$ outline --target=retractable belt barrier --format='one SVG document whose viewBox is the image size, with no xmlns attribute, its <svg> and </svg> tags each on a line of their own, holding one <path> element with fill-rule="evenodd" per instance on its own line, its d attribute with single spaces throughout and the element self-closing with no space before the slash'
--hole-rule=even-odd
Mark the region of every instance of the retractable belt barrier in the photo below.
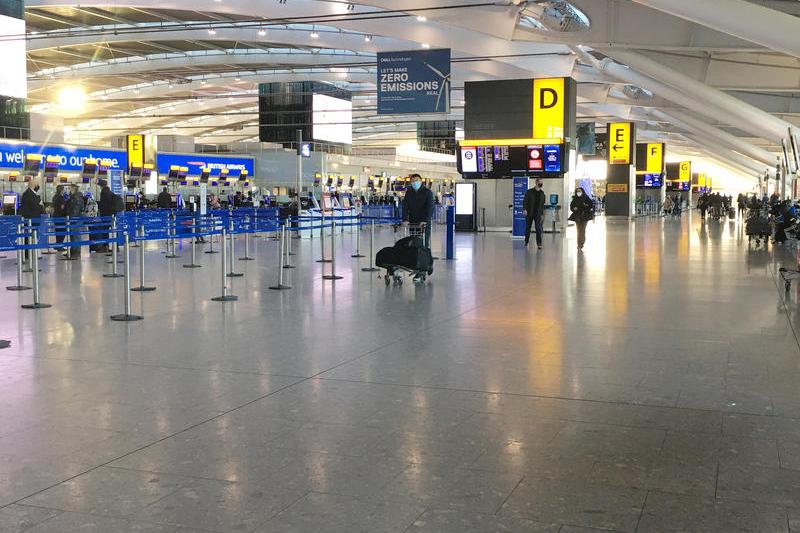
<svg viewBox="0 0 800 533">
<path fill-rule="evenodd" d="M 249 238 L 252 234 L 271 233 L 279 236 L 278 282 L 269 289 L 291 289 L 284 281 L 284 269 L 296 267 L 287 263 L 290 252 L 290 232 L 319 230 L 323 236 L 326 228 L 330 228 L 331 258 L 322 262 L 331 264 L 330 274 L 326 274 L 323 267 L 323 280 L 343 279 L 336 272 L 335 245 L 336 228 L 369 226 L 370 230 L 370 267 L 361 270 L 373 271 L 375 225 L 398 225 L 400 219 L 383 216 L 345 215 L 327 216 L 323 215 L 281 216 L 274 208 L 242 208 L 227 210 L 214 210 L 205 215 L 169 210 L 123 212 L 112 216 L 94 217 L 77 217 L 24 219 L 18 216 L 0 216 L 0 252 L 9 251 L 17 253 L 17 285 L 6 288 L 10 290 L 32 290 L 33 303 L 21 305 L 27 309 L 41 309 L 51 306 L 39 301 L 39 254 L 47 250 L 67 250 L 67 258 L 78 258 L 69 251 L 86 246 L 110 246 L 112 272 L 103 274 L 105 278 L 124 278 L 124 313 L 111 315 L 111 320 L 127 322 L 141 320 L 143 316 L 132 313 L 130 291 L 146 292 L 156 290 L 144 284 L 145 253 L 144 244 L 148 241 L 164 241 L 168 243 L 168 257 L 176 255 L 175 242 L 187 239 L 191 242 L 192 262 L 183 266 L 190 268 L 201 267 L 196 262 L 195 247 L 198 238 L 221 236 L 222 295 L 211 299 L 223 302 L 234 301 L 238 298 L 232 294 L 227 279 L 245 275 L 234 271 L 234 235 L 244 234 L 245 254 L 239 260 L 250 260 Z M 140 242 L 138 262 L 139 286 L 131 287 L 131 266 L 130 249 Z M 32 274 L 32 287 L 23 286 L 23 261 L 27 254 Z M 118 249 L 122 250 L 124 274 L 119 274 L 116 268 Z M 360 232 L 356 232 L 356 246 L 352 258 L 364 257 L 360 252 Z"/>
</svg>

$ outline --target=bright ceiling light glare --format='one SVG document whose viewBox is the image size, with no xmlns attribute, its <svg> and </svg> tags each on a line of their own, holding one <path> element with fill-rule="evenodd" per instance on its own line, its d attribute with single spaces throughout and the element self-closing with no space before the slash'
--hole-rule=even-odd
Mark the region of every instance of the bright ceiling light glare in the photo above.
<svg viewBox="0 0 800 533">
<path fill-rule="evenodd" d="M 79 86 L 72 86 L 70 87 L 66 87 L 60 90 L 57 95 L 58 103 L 62 109 L 69 111 L 78 111 L 83 109 L 87 99 L 87 95 L 83 88 Z"/>
<path fill-rule="evenodd" d="M 416 17 L 419 22 L 423 22 L 427 21 L 427 17 L 422 15 Z"/>
<path fill-rule="evenodd" d="M 262 36 L 266 36 L 267 32 L 262 26 L 258 31 L 258 35 L 264 37 Z"/>
<path fill-rule="evenodd" d="M 422 42 L 421 47 L 425 49 L 429 49 L 430 48 L 430 44 L 428 43 L 423 43 Z"/>
<path fill-rule="evenodd" d="M 212 35 L 216 35 L 216 30 L 212 28 L 209 28 L 208 30 L 208 34 L 214 36 Z"/>
<path fill-rule="evenodd" d="M 365 35 L 364 37 L 364 41 L 368 43 L 372 41 L 372 36 L 370 35 Z"/>
<path fill-rule="evenodd" d="M 310 33 L 310 37 L 313 39 L 317 39 L 319 38 L 319 34 L 315 29 Z"/>
</svg>

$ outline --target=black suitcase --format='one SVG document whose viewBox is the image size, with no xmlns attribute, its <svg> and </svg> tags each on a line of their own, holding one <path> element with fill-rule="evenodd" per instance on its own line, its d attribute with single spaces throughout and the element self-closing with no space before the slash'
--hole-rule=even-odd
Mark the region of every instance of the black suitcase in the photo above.
<svg viewBox="0 0 800 533">
<path fill-rule="evenodd" d="M 433 259 L 431 249 L 424 247 L 423 241 L 418 237 L 412 236 L 403 238 L 396 242 L 394 246 L 384 248 L 378 251 L 375 259 L 375 263 L 378 267 L 387 269 L 387 275 L 394 275 L 395 271 L 399 269 L 406 270 L 416 274 L 420 274 L 429 275 L 433 273 Z"/>
</svg>

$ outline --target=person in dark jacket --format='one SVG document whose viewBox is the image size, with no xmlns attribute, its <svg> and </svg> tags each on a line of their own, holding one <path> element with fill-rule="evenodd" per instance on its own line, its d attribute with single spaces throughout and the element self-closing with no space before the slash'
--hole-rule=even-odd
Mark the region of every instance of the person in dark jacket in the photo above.
<svg viewBox="0 0 800 533">
<path fill-rule="evenodd" d="M 57 185 L 52 202 L 52 214 L 53 218 L 59 219 L 66 216 L 66 202 L 64 194 L 64 185 Z M 66 225 L 62 222 L 54 224 L 54 232 L 59 233 L 66 231 Z M 57 244 L 63 243 L 65 236 L 63 235 L 57 235 L 55 238 Z M 62 250 L 62 247 L 56 247 L 56 250 Z"/>
<path fill-rule="evenodd" d="M 411 174 L 411 187 L 406 190 L 403 202 L 402 217 L 404 225 L 412 224 L 419 225 L 424 227 L 424 246 L 430 248 L 431 226 L 431 221 L 434 211 L 434 203 L 432 191 L 422 185 L 422 177 L 418 174 Z"/>
<path fill-rule="evenodd" d="M 594 214 L 593 203 L 584 189 L 580 187 L 578 187 L 571 201 L 570 206 L 571 215 L 568 219 L 576 223 L 577 231 L 577 245 L 579 250 L 582 250 L 586 240 L 585 233 L 587 223 L 594 218 Z"/>
<path fill-rule="evenodd" d="M 529 244 L 530 233 L 533 225 L 536 233 L 536 240 L 538 249 L 542 249 L 543 220 L 545 204 L 545 194 L 542 189 L 543 185 L 541 178 L 535 181 L 535 186 L 527 191 L 524 198 L 523 205 L 524 212 L 526 219 L 525 246 Z"/>
<path fill-rule="evenodd" d="M 103 181 L 98 204 L 98 215 L 101 217 L 108 217 L 113 216 L 116 212 L 114 205 L 115 203 L 115 195 L 111 190 L 106 181 Z M 104 253 L 109 250 L 109 246 L 105 244 L 95 246 L 95 252 Z M 108 233 L 99 233 L 94 237 L 99 240 L 106 240 L 110 237 Z M 110 229 L 110 224 L 97 225 L 98 230 L 102 229 L 105 230 Z"/>
<path fill-rule="evenodd" d="M 45 211 L 42 205 L 41 198 L 38 193 L 39 187 L 38 183 L 32 179 L 28 183 L 28 187 L 22 195 L 20 201 L 20 207 L 18 213 L 21 217 L 30 219 L 37 218 Z"/>
<path fill-rule="evenodd" d="M 85 205 L 84 199 L 77 185 L 72 185 L 69 197 L 65 205 L 66 215 L 71 218 L 82 218 Z M 73 246 L 63 255 L 72 256 L 78 256 L 82 253 L 80 246 Z M 81 230 L 81 223 L 70 223 L 70 232 L 76 232 Z M 84 240 L 80 236 L 71 237 L 71 241 L 75 241 Z"/>
<path fill-rule="evenodd" d="M 157 198 L 157 207 L 163 209 L 171 209 L 172 200 L 171 196 L 168 192 L 167 188 L 165 186 Z"/>
</svg>

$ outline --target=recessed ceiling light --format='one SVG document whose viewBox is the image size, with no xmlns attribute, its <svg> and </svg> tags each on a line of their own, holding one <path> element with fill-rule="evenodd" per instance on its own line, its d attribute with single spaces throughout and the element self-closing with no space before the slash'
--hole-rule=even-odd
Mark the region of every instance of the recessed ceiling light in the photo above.
<svg viewBox="0 0 800 533">
<path fill-rule="evenodd" d="M 364 37 L 364 41 L 367 42 L 371 42 L 372 38 L 372 36 L 370 35 L 365 35 Z"/>
<path fill-rule="evenodd" d="M 419 22 L 423 22 L 427 21 L 427 17 L 422 15 L 416 17 Z"/>
<path fill-rule="evenodd" d="M 421 47 L 427 49 L 431 48 L 430 47 L 430 44 L 428 43 L 421 43 Z"/>
<path fill-rule="evenodd" d="M 315 39 L 319 38 L 319 33 L 315 30 L 314 30 L 310 33 L 310 37 L 313 39 Z"/>
<path fill-rule="evenodd" d="M 258 35 L 260 36 L 264 36 L 268 33 L 267 32 L 264 28 L 260 28 L 258 31 Z"/>
<path fill-rule="evenodd" d="M 212 29 L 214 28 L 209 28 L 208 30 L 208 34 L 211 35 L 216 35 L 216 30 Z"/>
</svg>

